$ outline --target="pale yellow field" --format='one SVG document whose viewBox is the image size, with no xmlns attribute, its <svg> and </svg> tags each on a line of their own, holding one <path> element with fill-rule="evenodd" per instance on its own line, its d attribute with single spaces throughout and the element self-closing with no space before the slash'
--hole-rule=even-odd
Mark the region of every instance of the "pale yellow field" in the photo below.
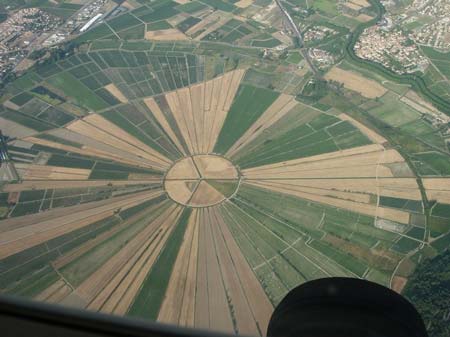
<svg viewBox="0 0 450 337">
<path fill-rule="evenodd" d="M 387 142 L 387 140 L 383 137 L 356 120 L 346 114 L 343 113 L 338 116 L 341 120 L 345 120 L 348 121 L 356 127 L 364 134 L 374 143 L 383 144 Z"/>
<path fill-rule="evenodd" d="M 350 2 L 351 2 L 362 7 L 369 7 L 370 5 L 370 3 L 366 0 L 350 0 Z"/>
<path fill-rule="evenodd" d="M 190 201 L 192 197 L 193 191 L 190 187 L 189 182 L 188 182 L 184 180 L 172 180 L 168 181 L 166 180 L 164 185 L 165 189 L 170 197 L 177 202 L 181 203 L 182 204 L 186 204 Z"/>
<path fill-rule="evenodd" d="M 311 194 L 331 197 L 346 200 L 353 201 L 361 203 L 370 203 L 371 195 L 367 193 L 359 193 L 343 191 L 339 191 L 327 188 L 307 187 L 301 185 L 303 181 L 295 180 L 266 180 L 263 182 L 275 183 L 280 186 L 284 186 L 288 189 L 294 189 L 297 191 L 302 192 L 307 194 Z"/>
<path fill-rule="evenodd" d="M 131 10 L 135 8 L 135 6 L 129 2 L 127 1 L 126 1 L 120 5 Z"/>
<path fill-rule="evenodd" d="M 157 160 L 166 165 L 172 163 L 169 159 L 164 156 L 139 140 L 133 136 L 129 134 L 119 127 L 101 116 L 97 114 L 91 114 L 84 118 L 84 121 L 92 125 L 105 132 L 115 136 L 117 138 L 134 146 L 139 149 L 141 149 L 150 155 L 153 160 Z"/>
<path fill-rule="evenodd" d="M 450 190 L 450 179 L 446 178 L 425 178 L 424 177 L 423 182 L 425 189 L 436 190 L 446 191 Z"/>
<path fill-rule="evenodd" d="M 139 161 L 125 158 L 116 154 L 97 149 L 91 148 L 84 146 L 81 148 L 79 148 L 55 142 L 44 139 L 32 137 L 28 137 L 23 139 L 30 143 L 37 144 L 47 146 L 53 148 L 75 153 L 96 157 L 112 160 L 120 162 L 134 166 L 138 166 L 151 168 L 151 165 L 143 163 L 142 161 Z"/>
<path fill-rule="evenodd" d="M 363 22 L 367 22 L 374 19 L 374 17 L 364 14 L 359 14 L 356 18 L 357 20 Z"/>
<path fill-rule="evenodd" d="M 278 31 L 274 33 L 273 32 L 272 36 L 282 42 L 283 44 L 288 45 L 288 46 L 293 44 L 293 41 L 290 35 L 284 33 L 280 31 Z"/>
<path fill-rule="evenodd" d="M 24 181 L 20 183 L 10 184 L 4 186 L 3 191 L 6 192 L 16 192 L 20 191 L 29 190 L 68 188 L 100 187 L 101 186 L 123 186 L 130 185 L 149 184 L 161 180 L 159 177 L 158 179 L 140 180 L 136 180 L 132 181 L 128 180 L 90 180 L 86 181 L 70 180 L 60 181 L 52 180 Z"/>
<path fill-rule="evenodd" d="M 194 242 L 195 234 L 198 230 L 197 210 L 195 208 L 189 218 L 186 230 L 185 236 L 173 268 L 175 272 L 171 275 L 165 297 L 158 315 L 158 320 L 165 323 L 178 324 L 180 320 L 180 316 L 183 304 L 185 287 L 188 281 L 186 276 L 188 273 L 192 246 L 194 246 Z"/>
<path fill-rule="evenodd" d="M 345 2 L 342 4 L 345 8 L 346 7 L 353 10 L 358 11 L 362 9 L 362 6 L 359 5 L 353 2 Z"/>
<path fill-rule="evenodd" d="M 450 179 L 446 178 L 423 178 L 422 181 L 426 191 L 427 196 L 429 200 L 435 200 L 442 203 L 450 204 Z"/>
<path fill-rule="evenodd" d="M 219 16 L 217 21 L 209 25 L 210 22 L 207 23 L 208 28 L 203 32 L 197 36 L 195 38 L 196 41 L 200 41 L 206 36 L 212 32 L 213 32 L 221 27 L 227 22 L 230 20 L 230 16 L 221 14 Z M 200 24 L 207 19 L 204 19 L 203 21 L 198 24 Z M 197 32 L 200 29 L 196 29 Z M 191 28 L 193 28 L 197 26 L 197 25 L 193 27 Z M 206 26 L 201 26 L 204 27 Z"/>
<path fill-rule="evenodd" d="M 204 119 L 205 115 L 204 104 L 204 99 L 205 83 L 199 83 L 201 84 L 194 85 L 190 87 L 190 91 L 192 106 L 192 110 L 196 135 L 197 143 L 197 147 L 198 153 L 205 153 L 205 140 Z"/>
<path fill-rule="evenodd" d="M 433 105 L 426 101 L 421 97 L 414 91 L 413 90 L 409 90 L 404 97 L 406 97 L 408 98 L 417 104 L 421 106 L 426 108 L 429 111 L 438 112 L 438 110 Z"/>
<path fill-rule="evenodd" d="M 186 155 L 185 151 L 177 137 L 167 121 L 163 113 L 153 98 L 146 98 L 148 99 L 144 99 L 144 101 L 147 106 L 151 111 L 158 122 L 162 127 L 166 133 L 175 144 L 176 145 L 178 150 L 185 155 Z"/>
<path fill-rule="evenodd" d="M 18 111 L 20 108 L 21 107 L 11 101 L 9 100 L 8 100 L 4 102 L 3 105 L 8 108 L 12 110 Z"/>
<path fill-rule="evenodd" d="M 127 264 L 133 256 L 138 258 L 137 252 L 145 246 L 144 243 L 148 241 L 153 233 L 161 226 L 162 221 L 169 221 L 173 225 L 174 221 L 180 213 L 180 209 L 176 210 L 177 206 L 174 205 L 165 212 L 165 216 L 161 215 L 157 220 L 149 224 L 142 232 L 127 243 L 125 247 L 116 254 L 92 274 L 88 278 L 84 280 L 76 290 L 80 297 L 90 304 L 88 307 L 98 308 L 98 304 L 104 296 L 105 288 L 118 274 Z M 142 281 L 136 284 L 141 285 Z"/>
<path fill-rule="evenodd" d="M 386 143 L 385 139 L 349 117 L 342 114 L 340 119 L 349 120 L 370 138 L 378 143 L 342 151 L 335 152 L 242 170 L 244 184 L 245 183 L 281 193 L 293 195 L 297 197 L 346 209 L 356 212 L 397 222 L 408 224 L 410 216 L 408 212 L 379 206 L 377 201 L 379 197 L 386 196 L 416 200 L 421 200 L 421 193 L 416 181 L 410 171 L 406 169 L 401 173 L 392 171 L 392 167 L 405 164 L 404 158 L 394 149 L 385 149 L 381 144 Z"/>
<path fill-rule="evenodd" d="M 255 321 L 250 307 L 247 301 L 245 292 L 242 286 L 242 282 L 246 282 L 245 279 L 241 281 L 229 252 L 228 248 L 225 243 L 219 226 L 219 217 L 217 211 L 210 209 L 210 223 L 212 235 L 214 240 L 216 253 L 218 260 L 225 288 L 227 291 L 227 296 L 231 302 L 233 307 L 234 316 L 236 320 L 235 324 L 241 334 L 258 336 L 258 328 Z M 240 276 L 243 277 L 248 276 L 245 274 Z"/>
<path fill-rule="evenodd" d="M 187 108 L 180 103 L 180 99 L 177 90 L 166 95 L 166 99 L 168 104 L 177 123 L 179 129 L 191 154 L 197 153 L 197 150 L 194 146 L 194 141 L 195 135 L 194 126 L 192 123 L 188 123 L 188 120 L 193 120 L 192 115 L 189 116 L 188 114 L 191 110 L 186 111 Z M 186 90 L 185 88 L 181 90 Z"/>
<path fill-rule="evenodd" d="M 227 22 L 232 17 L 230 14 L 218 11 L 204 17 L 202 21 L 193 26 L 184 33 L 189 36 L 195 35 L 196 33 L 201 32 L 198 36 L 195 37 L 195 40 L 201 40 L 205 36 L 217 29 Z"/>
<path fill-rule="evenodd" d="M 65 298 L 72 292 L 72 289 L 66 284 L 63 285 L 63 286 L 59 288 L 48 297 L 45 300 L 46 302 L 51 303 L 59 303 Z"/>
<path fill-rule="evenodd" d="M 281 183 L 294 184 L 300 187 L 321 189 L 324 190 L 338 191 L 351 193 L 375 195 L 379 195 L 416 200 L 421 200 L 421 195 L 416 180 L 413 178 L 371 178 L 345 179 L 327 178 L 311 179 L 306 179 L 291 180 L 289 179 L 282 180 L 278 179 L 276 180 Z"/>
<path fill-rule="evenodd" d="M 104 88 L 120 101 L 122 103 L 127 103 L 128 101 L 128 100 L 121 91 L 117 88 L 115 84 L 112 83 L 107 85 Z"/>
<path fill-rule="evenodd" d="M 188 263 L 188 269 L 186 275 L 186 280 L 183 295 L 183 299 L 180 310 L 178 324 L 182 326 L 194 327 L 194 321 L 196 289 L 197 270 L 198 258 L 199 234 L 199 229 L 200 225 L 199 218 L 199 214 L 200 213 L 196 212 L 195 226 L 195 230 L 193 235 L 189 258 Z"/>
<path fill-rule="evenodd" d="M 271 164 L 243 170 L 243 172 L 248 174 L 252 174 L 256 172 L 261 172 L 272 169 L 281 168 L 287 165 L 290 166 L 302 163 L 305 163 L 333 159 L 346 156 L 350 156 L 363 154 L 375 152 L 380 152 L 384 150 L 384 147 L 378 144 L 371 144 L 373 145 L 368 145 L 345 150 L 336 152 L 327 153 L 299 159 L 293 160 L 286 162 Z"/>
<path fill-rule="evenodd" d="M 168 93 L 165 97 L 179 129 L 182 137 L 188 149 L 191 154 L 198 154 L 211 153 L 215 145 L 219 134 L 245 72 L 244 70 L 236 70 L 227 73 L 212 80 Z M 178 148 L 181 149 L 181 145 L 174 132 L 170 127 L 160 108 L 153 99 L 146 99 L 146 104 L 153 113 L 169 136 L 176 143 Z"/>
<path fill-rule="evenodd" d="M 53 180 L 51 179 L 60 180 L 87 180 L 92 170 L 86 169 L 79 169 L 63 167 L 49 166 L 44 166 L 32 164 L 24 164 L 18 163 L 15 165 L 17 170 L 24 170 L 23 179 L 28 180 Z"/>
<path fill-rule="evenodd" d="M 4 130 L 8 130 L 8 135 L 12 136 L 10 137 L 15 137 L 20 138 L 32 135 L 37 133 L 38 132 L 34 130 L 14 122 L 9 120 L 2 117 L 0 117 L 0 124 Z"/>
<path fill-rule="evenodd" d="M 205 241 L 207 240 L 205 233 L 205 228 L 207 227 L 207 223 L 205 209 L 199 209 L 199 238 L 198 255 L 195 294 L 194 302 L 195 304 L 195 310 L 193 314 L 194 320 L 194 327 L 202 329 L 206 329 L 210 327 L 208 287 L 207 270 L 207 253 Z"/>
<path fill-rule="evenodd" d="M 163 41 L 167 41 L 171 40 L 176 41 L 182 40 L 186 40 L 189 38 L 184 34 L 176 29 L 164 29 L 166 30 L 148 31 L 145 34 L 145 38 L 148 40 Z"/>
<path fill-rule="evenodd" d="M 81 256 L 100 243 L 107 240 L 120 231 L 126 228 L 132 224 L 139 219 L 140 215 L 138 214 L 129 218 L 122 223 L 107 231 L 84 243 L 77 248 L 64 255 L 57 258 L 52 264 L 54 268 L 59 269 L 63 267 L 76 259 Z M 156 214 L 161 210 L 165 210 L 168 201 L 153 206 L 148 209 Z"/>
<path fill-rule="evenodd" d="M 199 146 L 199 134 L 198 136 L 196 121 L 191 97 L 191 93 L 189 88 L 184 88 L 177 91 L 179 105 L 178 108 L 180 109 L 179 113 L 183 116 L 186 123 L 188 127 L 188 130 L 194 151 L 194 153 L 200 153 Z"/>
<path fill-rule="evenodd" d="M 217 204 L 226 199 L 226 197 L 218 191 L 205 181 L 200 181 L 199 185 L 192 196 L 191 200 L 190 200 L 189 204 L 198 207 L 207 206 Z"/>
<path fill-rule="evenodd" d="M 341 69 L 337 67 L 333 67 L 325 76 L 325 79 L 335 81 L 344 84 L 345 88 L 355 91 L 368 98 L 374 98 L 383 96 L 387 91 L 386 89 L 375 81 L 368 79 L 364 78 L 363 76 L 353 72 Z"/>
<path fill-rule="evenodd" d="M 223 83 L 222 78 L 217 78 L 212 81 L 206 82 L 205 97 L 205 103 L 204 126 L 204 131 L 206 146 L 206 151 L 204 150 L 205 153 L 209 153 L 211 148 L 213 148 L 212 143 L 214 139 L 213 131 L 215 119 L 215 116 L 217 112 L 218 98 L 220 94 L 222 87 Z M 215 136 L 218 137 L 218 135 Z"/>
<path fill-rule="evenodd" d="M 239 180 L 238 170 L 227 160 L 219 156 L 207 155 L 196 155 L 196 156 L 184 158 L 176 163 L 165 176 L 164 186 L 169 196 L 175 201 L 181 204 L 194 206 L 195 207 L 210 206 L 219 203 L 227 198 L 219 192 L 206 181 L 209 180 Z"/>
<path fill-rule="evenodd" d="M 407 224 L 409 224 L 410 214 L 407 212 L 395 209 L 391 209 L 382 207 L 377 207 L 377 205 L 358 202 L 314 194 L 306 193 L 293 187 L 287 187 L 277 182 L 263 181 L 252 181 L 247 183 L 251 185 L 271 190 L 277 192 L 292 195 L 301 198 L 345 209 L 375 217 L 380 217 L 389 220 Z"/>
<path fill-rule="evenodd" d="M 282 94 L 275 101 L 261 116 L 242 136 L 227 152 L 226 155 L 228 157 L 232 157 L 240 149 L 244 147 L 258 136 L 267 129 L 283 117 L 290 111 L 298 105 L 293 96 Z"/>
<path fill-rule="evenodd" d="M 137 272 L 139 265 L 135 267 L 135 271 L 130 275 L 132 280 L 127 283 L 123 283 L 122 287 L 125 288 L 124 296 L 121 299 L 114 310 L 114 314 L 125 315 L 133 300 L 137 294 L 140 288 L 140 285 L 144 282 L 145 278 L 148 274 L 159 255 L 161 251 L 166 243 L 173 229 L 167 221 L 162 224 L 160 228 L 163 236 L 160 242 L 155 245 L 154 247 L 150 247 L 151 254 L 145 264 L 143 264 L 141 269 Z M 176 210 L 174 215 L 171 214 L 168 218 L 168 221 L 177 221 L 181 213 Z M 136 277 L 134 279 L 132 278 L 134 273 L 136 273 Z"/>
<path fill-rule="evenodd" d="M 194 160 L 203 178 L 208 179 L 238 179 L 238 173 L 236 169 L 231 162 L 221 157 L 208 155 L 199 155 L 194 157 Z"/>
<path fill-rule="evenodd" d="M 49 131 L 49 134 L 63 139 L 81 144 L 81 149 L 92 155 L 111 159 L 115 161 L 127 163 L 133 166 L 152 168 L 152 166 L 145 158 L 141 157 L 136 153 L 112 146 L 93 138 L 95 136 L 89 136 L 75 132 L 65 128 L 61 129 L 57 129 Z"/>
<path fill-rule="evenodd" d="M 168 172 L 165 177 L 166 180 L 195 180 L 200 178 L 199 174 L 197 170 L 193 161 L 192 157 L 187 157 L 177 162 Z"/>
<path fill-rule="evenodd" d="M 342 151 L 337 152 L 337 157 L 319 160 L 320 156 L 316 156 L 274 164 L 243 170 L 242 172 L 245 179 L 274 178 L 318 178 L 371 177 L 393 177 L 391 170 L 385 164 L 401 163 L 405 161 L 396 150 L 391 150 L 371 152 L 347 155 Z"/>
<path fill-rule="evenodd" d="M 102 118 L 104 120 L 95 120 L 96 124 L 102 126 L 102 129 L 83 120 L 79 120 L 66 127 L 67 129 L 96 140 L 118 149 L 120 151 L 126 151 L 144 158 L 150 167 L 161 170 L 165 170 L 170 164 L 170 160 L 160 157 L 163 155 L 156 154 L 154 150 L 149 149 L 147 145 L 143 144 L 127 134 L 122 130 L 117 127 L 109 125 L 112 123 L 102 123 L 107 121 Z"/>
<path fill-rule="evenodd" d="M 242 79 L 246 71 L 242 69 L 227 73 L 221 78 L 222 84 L 219 91 L 219 86 L 214 86 L 212 103 L 217 102 L 217 105 L 212 104 L 211 110 L 213 111 L 213 121 L 209 138 L 209 146 L 207 149 L 207 153 L 211 153 L 213 150 L 224 123 L 232 102 L 236 94 Z"/>
<path fill-rule="evenodd" d="M 408 97 L 407 98 L 407 94 L 399 99 L 404 103 L 405 103 L 414 109 L 422 113 L 426 114 L 430 113 L 430 110 L 436 112 L 436 109 L 430 108 L 429 104 L 426 104 L 424 101 L 412 99 Z M 414 97 L 414 94 L 410 96 Z"/>
<path fill-rule="evenodd" d="M 110 200 L 106 205 L 89 209 L 83 212 L 71 213 L 56 218 L 41 222 L 35 223 L 19 228 L 14 228 L 3 232 L 0 241 L 0 258 L 4 258 L 11 255 L 74 230 L 88 225 L 92 223 L 113 215 L 116 210 L 120 208 L 124 210 L 151 199 L 163 192 L 159 191 L 151 193 L 137 193 L 131 197 L 130 196 L 114 198 Z M 5 219 L 5 224 L 9 221 Z M 2 220 L 0 225 L 4 225 Z"/>
<path fill-rule="evenodd" d="M 237 7 L 242 8 L 246 8 L 253 4 L 254 0 L 241 0 L 233 4 Z"/>
<path fill-rule="evenodd" d="M 44 212 L 5 219 L 0 222 L 0 233 L 9 232 L 7 231 L 15 230 L 29 226 L 52 220 L 56 221 L 58 218 L 72 214 L 78 213 L 82 213 L 88 210 L 101 207 L 106 205 L 112 200 L 110 199 L 108 200 L 103 200 L 61 208 L 55 208 L 48 211 Z M 127 196 L 122 196 L 114 199 L 114 201 L 118 201 L 123 200 L 127 198 Z"/>
<path fill-rule="evenodd" d="M 134 280 L 142 273 L 150 269 L 160 252 L 163 245 L 166 241 L 171 232 L 172 227 L 169 227 L 164 224 L 164 218 L 160 217 L 149 226 L 153 232 L 149 235 L 148 239 L 138 250 L 136 254 L 121 267 L 119 272 L 115 275 L 107 285 L 96 297 L 91 303 L 89 308 L 101 311 L 107 313 L 112 313 L 124 315 L 126 311 L 131 303 L 128 299 L 131 293 L 133 297 L 137 294 L 138 286 Z M 160 235 L 162 238 L 161 243 L 154 239 Z"/>
<path fill-rule="evenodd" d="M 394 276 L 394 277 L 392 281 L 391 288 L 398 293 L 401 294 L 408 280 L 407 278 L 398 276 Z"/>
<path fill-rule="evenodd" d="M 216 251 L 215 242 L 212 233 L 212 226 L 204 225 L 200 227 L 200 255 L 205 255 L 205 259 L 202 263 L 206 267 L 201 276 L 205 277 L 206 282 L 204 291 L 208 294 L 205 300 L 208 302 L 207 307 L 203 307 L 202 310 L 207 316 L 203 319 L 208 319 L 208 323 L 209 327 L 221 332 L 233 332 L 233 323 L 229 307 L 227 296 L 222 277 Z M 212 223 L 210 209 L 201 209 L 204 217 L 204 224 Z M 204 292 L 197 292 L 198 297 Z M 202 302 L 197 305 L 202 307 Z M 200 286 L 198 283 L 197 287 L 198 291 Z"/>
<path fill-rule="evenodd" d="M 59 280 L 53 284 L 33 298 L 36 300 L 39 301 L 45 301 L 56 292 L 61 288 L 65 286 L 65 282 L 61 280 Z"/>
<path fill-rule="evenodd" d="M 273 307 L 262 287 L 238 246 L 224 220 L 218 211 L 215 209 L 211 212 L 216 216 L 219 229 L 234 265 L 235 271 L 230 274 L 237 275 L 240 280 L 240 284 L 245 295 L 248 300 L 248 305 L 252 313 L 253 320 L 248 318 L 248 312 L 244 314 L 245 323 L 247 326 L 246 331 L 249 330 L 249 335 L 258 335 L 254 330 L 253 319 L 258 328 L 266 332 L 270 317 L 273 311 Z"/>
</svg>

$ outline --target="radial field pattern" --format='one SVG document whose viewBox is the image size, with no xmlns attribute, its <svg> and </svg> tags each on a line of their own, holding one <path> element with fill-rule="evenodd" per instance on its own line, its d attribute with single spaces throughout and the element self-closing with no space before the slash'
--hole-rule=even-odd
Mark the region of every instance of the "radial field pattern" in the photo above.
<svg viewBox="0 0 450 337">
<path fill-rule="evenodd" d="M 100 95 L 74 97 L 87 110 L 59 125 L 38 124 L 18 127 L 20 120 L 7 119 L 18 131 L 10 150 L 20 182 L 4 184 L 1 196 L 9 201 L 8 217 L 0 221 L 0 289 L 5 292 L 112 314 L 137 316 L 174 324 L 251 335 L 264 335 L 273 308 L 291 288 L 309 280 L 331 276 L 344 276 L 364 278 L 392 287 L 403 280 L 394 274 L 402 259 L 424 243 L 424 214 L 421 193 L 416 179 L 402 155 L 382 137 L 346 114 L 325 113 L 286 94 L 254 86 L 245 81 L 246 69 L 231 70 L 209 80 L 203 76 L 202 65 L 196 64 L 196 69 L 177 79 L 170 72 L 147 79 L 145 83 L 159 87 L 150 93 L 131 89 L 120 81 L 119 70 L 112 68 L 102 70 L 117 81 L 106 83 Z M 45 81 L 45 88 L 56 88 L 55 101 L 67 90 L 56 75 Z M 21 106 L 10 102 L 5 109 L 26 119 L 26 103 Z M 63 83 L 74 80 L 67 71 Z M 115 103 L 108 105 L 105 96 Z"/>
</svg>

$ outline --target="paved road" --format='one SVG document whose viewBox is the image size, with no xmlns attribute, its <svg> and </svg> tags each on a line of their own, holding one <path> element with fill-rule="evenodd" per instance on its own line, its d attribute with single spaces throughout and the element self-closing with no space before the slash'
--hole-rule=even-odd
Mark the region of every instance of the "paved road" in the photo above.
<svg viewBox="0 0 450 337">
<path fill-rule="evenodd" d="M 304 48 L 304 41 L 300 31 L 299 30 L 297 26 L 288 12 L 283 6 L 280 1 L 281 0 L 274 0 L 286 18 L 289 24 L 293 30 L 296 36 L 299 40 L 300 46 L 300 51 L 302 55 L 306 61 L 309 67 L 312 71 L 316 77 L 321 77 L 320 73 L 312 61 L 310 57 L 308 52 L 308 48 Z"/>
</svg>

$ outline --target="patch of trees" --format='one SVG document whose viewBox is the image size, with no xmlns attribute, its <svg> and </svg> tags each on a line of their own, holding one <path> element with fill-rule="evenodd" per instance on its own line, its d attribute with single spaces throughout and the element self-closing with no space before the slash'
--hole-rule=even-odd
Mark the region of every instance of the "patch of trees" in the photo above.
<svg viewBox="0 0 450 337">
<path fill-rule="evenodd" d="M 420 264 L 415 272 L 410 279 L 403 293 L 416 307 L 422 316 L 427 326 L 430 337 L 446 337 L 450 336 L 450 251 L 448 248 L 445 252 L 435 257 Z"/>
</svg>

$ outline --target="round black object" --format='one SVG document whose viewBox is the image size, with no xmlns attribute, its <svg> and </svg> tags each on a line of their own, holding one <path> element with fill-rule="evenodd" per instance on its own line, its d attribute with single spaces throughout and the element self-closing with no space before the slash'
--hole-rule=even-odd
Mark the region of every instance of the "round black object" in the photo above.
<svg viewBox="0 0 450 337">
<path fill-rule="evenodd" d="M 270 320 L 267 333 L 267 337 L 386 337 L 428 337 L 423 321 L 413 305 L 400 295 L 385 287 L 368 281 L 350 278 L 326 278 L 308 282 L 290 291 L 276 308 Z"/>
</svg>

